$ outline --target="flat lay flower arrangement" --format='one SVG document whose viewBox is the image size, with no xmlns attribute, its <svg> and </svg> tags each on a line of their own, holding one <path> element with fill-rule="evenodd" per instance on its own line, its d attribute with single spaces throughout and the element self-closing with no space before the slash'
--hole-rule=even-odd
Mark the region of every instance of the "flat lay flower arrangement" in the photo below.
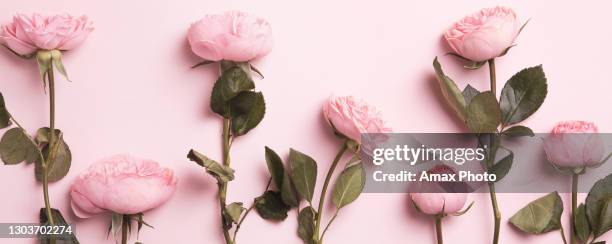
<svg viewBox="0 0 612 244">
<path fill-rule="evenodd" d="M 281 223 L 293 209 L 298 220 L 293 233 L 306 244 L 322 244 L 326 234 L 333 231 L 332 223 L 343 216 L 343 208 L 357 200 L 364 190 L 366 175 L 360 152 L 365 146 L 362 137 L 393 132 L 385 122 L 380 111 L 363 100 L 350 96 L 330 96 L 320 111 L 339 143 L 336 155 L 329 164 L 321 164 L 316 152 L 303 152 L 290 147 L 286 160 L 261 141 L 262 154 L 269 176 L 267 186 L 256 199 L 240 200 L 228 199 L 228 192 L 234 187 L 246 187 L 232 184 L 241 167 L 231 159 L 233 145 L 264 121 L 267 105 L 262 91 L 257 90 L 256 84 L 267 73 L 255 67 L 253 60 L 263 58 L 272 51 L 274 44 L 271 24 L 263 18 L 240 11 L 229 11 L 219 14 L 207 15 L 192 24 L 187 31 L 187 41 L 192 52 L 202 59 L 191 68 L 207 65 L 218 67 L 218 75 L 209 97 L 209 107 L 217 116 L 222 128 L 219 134 L 223 157 L 216 159 L 207 157 L 207 148 L 186 150 L 187 159 L 201 166 L 202 172 L 216 180 L 218 230 L 225 244 L 239 243 L 238 234 L 248 216 L 256 211 L 261 218 Z M 492 208 L 493 230 L 490 237 L 493 244 L 499 243 L 502 215 L 495 185 L 511 171 L 515 158 L 514 152 L 505 146 L 506 141 L 519 137 L 534 137 L 535 133 L 526 125 L 526 120 L 540 109 L 548 95 L 548 82 L 542 65 L 531 65 L 506 78 L 499 95 L 495 59 L 509 59 L 519 36 L 528 26 L 528 21 L 522 21 L 512 9 L 505 7 L 483 8 L 455 23 L 442 34 L 450 49 L 449 55 L 462 64 L 466 72 L 487 67 L 490 90 L 480 91 L 469 84 L 461 90 L 436 56 L 433 62 L 433 69 L 439 85 L 439 95 L 444 98 L 453 113 L 477 139 L 479 147 L 485 148 L 486 157 L 481 163 L 486 171 L 497 176 L 497 181 L 487 183 Z M 37 64 L 41 82 L 49 99 L 49 126 L 37 129 L 22 127 L 19 120 L 11 114 L 11 105 L 17 101 L 5 101 L 0 92 L 0 128 L 6 129 L 0 140 L 0 158 L 6 165 L 33 164 L 35 179 L 42 184 L 40 225 L 67 225 L 65 217 L 66 211 L 51 207 L 56 197 L 49 194 L 50 184 L 61 180 L 68 174 L 72 161 L 72 153 L 66 141 L 70 137 L 56 127 L 56 96 L 56 71 L 62 76 L 62 85 L 79 82 L 82 78 L 69 79 L 67 68 L 62 64 L 62 54 L 78 47 L 94 30 L 93 23 L 85 16 L 20 14 L 1 27 L 0 42 L 10 52 L 30 62 L 31 69 Z M 563 200 L 558 192 L 552 192 L 529 203 L 509 218 L 510 224 L 520 231 L 530 234 L 539 234 L 559 230 L 563 243 L 605 243 L 600 237 L 612 228 L 612 174 L 594 184 L 583 204 L 577 200 L 579 177 L 605 163 L 610 157 L 595 123 L 584 121 L 564 121 L 557 124 L 549 135 L 542 139 L 542 147 L 550 167 L 572 178 L 571 219 L 569 228 L 562 227 Z M 155 226 L 147 221 L 144 213 L 169 201 L 177 189 L 179 180 L 173 170 L 154 160 L 123 154 L 118 154 L 96 161 L 73 179 L 69 192 L 71 211 L 78 217 L 84 219 L 104 214 L 109 216 L 107 229 L 101 230 L 122 244 L 138 238 L 142 228 Z M 442 225 L 444 218 L 483 209 L 468 202 L 468 193 L 411 193 L 409 197 L 415 209 L 433 219 L 437 243 L 443 243 Z M 39 236 L 40 243 L 79 243 L 75 234 L 58 237 Z M 427 171 L 431 173 L 446 173 L 455 171 L 451 167 L 437 166 Z M 325 175 L 324 182 L 316 182 L 320 171 Z M 333 212 L 326 211 L 331 200 Z M 321 192 L 316 192 L 316 186 L 322 184 Z"/>
</svg>

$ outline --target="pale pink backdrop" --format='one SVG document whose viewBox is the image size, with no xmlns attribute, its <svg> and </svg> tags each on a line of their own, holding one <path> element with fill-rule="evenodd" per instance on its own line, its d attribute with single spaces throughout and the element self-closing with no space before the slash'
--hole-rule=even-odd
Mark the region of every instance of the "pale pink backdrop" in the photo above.
<svg viewBox="0 0 612 244">
<path fill-rule="evenodd" d="M 146 243 L 221 243 L 215 181 L 184 156 L 192 147 L 214 158 L 220 158 L 220 121 L 208 108 L 210 91 L 217 72 L 215 66 L 189 69 L 200 60 L 190 52 L 185 37 L 190 23 L 208 14 L 238 8 L 265 17 L 273 26 L 276 46 L 270 55 L 253 63 L 265 74 L 265 79 L 256 83 L 267 100 L 267 114 L 260 126 L 234 143 L 232 158 L 237 177 L 230 185 L 229 200 L 249 202 L 264 189 L 267 179 L 262 147 L 266 144 L 286 156 L 290 146 L 312 155 L 319 162 L 321 171 L 327 168 L 339 145 L 322 118 L 320 108 L 323 101 L 331 94 L 360 96 L 379 108 L 396 132 L 455 132 L 463 129 L 443 106 L 432 73 L 432 59 L 449 51 L 440 35 L 452 22 L 480 8 L 503 4 L 514 8 L 523 20 L 532 19 L 508 55 L 498 60 L 498 79 L 504 81 L 523 67 L 544 64 L 549 84 L 549 95 L 541 109 L 525 123 L 538 132 L 546 132 L 560 119 L 582 119 L 597 122 L 603 132 L 612 132 L 610 62 L 612 37 L 610 3 L 605 1 L 461 1 L 221 1 L 204 0 L 174 1 L 65 1 L 1 0 L 0 21 L 4 23 L 15 13 L 24 12 L 87 14 L 95 23 L 96 29 L 82 46 L 63 57 L 73 83 L 58 79 L 58 127 L 62 129 L 73 153 L 73 165 L 67 178 L 51 185 L 52 205 L 61 209 L 70 222 L 76 223 L 78 236 L 82 243 L 113 243 L 106 238 L 108 215 L 83 220 L 77 219 L 69 208 L 68 189 L 72 179 L 92 162 L 102 157 L 123 152 L 154 159 L 174 169 L 180 178 L 178 191 L 166 205 L 146 213 L 145 219 L 156 229 L 143 229 L 140 240 Z M 405 194 L 366 194 L 344 210 L 326 236 L 326 243 L 434 243 L 432 220 L 414 212 Z M 39 78 L 35 61 L 19 59 L 7 51 L 0 50 L 0 89 L 10 110 L 21 123 L 32 130 L 48 124 L 48 103 Z M 38 209 L 42 206 L 41 185 L 34 180 L 32 165 L 2 166 L 0 170 L 0 222 L 36 222 Z M 489 243 L 493 226 L 488 195 L 474 195 L 475 207 L 463 217 L 444 219 L 444 235 L 447 243 Z M 264 221 L 254 214 L 247 219 L 238 237 L 239 243 L 297 243 L 295 212 L 291 212 L 287 221 L 280 223 Z M 499 196 L 503 217 L 501 243 L 561 243 L 559 232 L 527 237 L 507 224 L 508 217 L 537 196 L 503 194 Z M 488 88 L 487 70 L 469 71 L 461 69 L 453 58 L 442 56 L 441 61 L 449 74 L 464 86 L 466 81 L 478 88 Z M 35 243 L 31 240 L 0 239 L 0 243 Z M 569 197 L 564 195 L 567 215 Z M 334 211 L 330 205 L 326 217 Z"/>
</svg>

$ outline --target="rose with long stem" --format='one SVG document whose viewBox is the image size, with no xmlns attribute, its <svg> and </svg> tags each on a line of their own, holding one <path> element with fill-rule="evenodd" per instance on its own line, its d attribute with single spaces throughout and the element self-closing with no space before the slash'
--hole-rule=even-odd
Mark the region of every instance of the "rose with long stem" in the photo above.
<svg viewBox="0 0 612 244">
<path fill-rule="evenodd" d="M 48 135 L 43 135 L 46 128 L 40 130 L 35 139 L 31 140 L 38 146 L 37 150 L 40 156 L 36 165 L 36 171 L 37 179 L 42 181 L 44 204 L 44 218 L 46 223 L 51 225 L 62 224 L 63 219 L 60 212 L 51 208 L 49 192 L 49 182 L 59 180 L 67 174 L 70 162 L 70 153 L 62 138 L 62 132 L 56 131 L 55 120 L 55 102 L 56 98 L 54 70 L 56 69 L 67 79 L 67 74 L 61 59 L 62 52 L 72 50 L 81 44 L 94 29 L 91 21 L 85 16 L 76 17 L 65 14 L 50 16 L 46 16 L 36 13 L 31 15 L 19 14 L 14 16 L 12 22 L 2 26 L 0 35 L 3 45 L 13 53 L 22 58 L 35 58 L 37 61 L 43 86 L 49 86 L 49 100 L 50 114 Z M 63 167 L 67 169 L 60 172 L 56 171 L 51 176 L 50 173 L 53 169 Z M 50 242 L 56 241 L 52 237 Z M 61 156 L 62 160 L 56 160 Z M 54 214 L 56 212 L 58 220 Z"/>
<path fill-rule="evenodd" d="M 556 124 L 549 135 L 543 141 L 544 147 L 547 157 L 548 162 L 555 168 L 563 172 L 567 172 L 571 174 L 571 219 L 570 244 L 574 244 L 578 241 L 576 235 L 576 224 L 578 201 L 577 197 L 579 184 L 579 175 L 584 174 L 587 168 L 595 168 L 607 161 L 611 156 L 605 157 L 604 143 L 598 132 L 598 128 L 594 123 L 585 121 L 563 121 Z"/>
<path fill-rule="evenodd" d="M 497 100 L 497 89 L 495 67 L 495 58 L 506 54 L 513 45 L 514 41 L 521 31 L 523 26 L 512 9 L 499 6 L 498 7 L 481 9 L 481 10 L 458 21 L 444 33 L 444 37 L 454 52 L 453 54 L 470 63 L 466 68 L 473 69 L 477 69 L 487 63 L 489 67 L 491 100 Z M 497 200 L 494 183 L 490 182 L 489 185 L 494 218 L 494 231 L 493 244 L 499 243 L 499 234 L 501 218 L 501 214 Z M 490 128 L 489 138 L 490 150 L 486 167 L 491 168 L 495 159 L 497 148 L 490 145 L 499 140 L 499 134 L 503 129 L 499 130 Z M 470 101 L 455 101 L 455 107 L 464 119 L 468 115 L 466 110 L 469 105 Z M 472 88 L 470 92 L 478 94 L 479 92 Z M 473 131 L 476 133 L 481 133 L 481 131 Z"/>
<path fill-rule="evenodd" d="M 218 63 L 220 70 L 220 74 L 212 90 L 210 106 L 213 111 L 222 117 L 222 161 L 219 163 L 193 150 L 189 151 L 188 158 L 204 167 L 205 171 L 217 179 L 221 226 L 224 242 L 228 244 L 234 244 L 236 240 L 236 235 L 242 223 L 253 207 L 246 209 L 242 207 L 242 202 L 227 203 L 228 183 L 234 179 L 234 171 L 231 167 L 230 152 L 233 140 L 247 133 L 258 125 L 264 117 L 265 105 L 263 94 L 255 91 L 255 84 L 251 76 L 252 72 L 261 75 L 259 71 L 248 62 L 266 55 L 272 50 L 273 41 L 270 23 L 261 18 L 241 11 L 228 11 L 222 14 L 210 15 L 192 24 L 188 32 L 188 40 L 192 51 L 204 60 L 192 67 L 214 63 Z M 229 231 L 235 226 L 233 238 Z"/>
</svg>

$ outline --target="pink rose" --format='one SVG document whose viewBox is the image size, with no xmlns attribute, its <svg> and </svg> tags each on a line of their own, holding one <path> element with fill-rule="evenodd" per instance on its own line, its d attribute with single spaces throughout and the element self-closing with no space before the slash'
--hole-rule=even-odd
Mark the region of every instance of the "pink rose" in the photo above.
<svg viewBox="0 0 612 244">
<path fill-rule="evenodd" d="M 68 15 L 43 16 L 37 13 L 30 16 L 20 14 L 13 17 L 13 22 L 2 26 L 2 34 L 0 34 L 0 39 L 10 48 L 14 51 L 22 55 L 32 54 L 38 50 L 70 50 L 82 43 L 93 29 L 92 24 L 87 18 L 87 16 L 75 17 Z"/>
<path fill-rule="evenodd" d="M 430 182 L 418 182 L 415 186 L 414 192 L 410 194 L 412 200 L 421 212 L 432 215 L 443 214 L 452 214 L 460 212 L 467 200 L 467 185 L 463 182 L 442 182 L 432 181 Z M 438 164 L 425 172 L 430 175 L 449 174 L 457 174 L 454 168 L 443 164 Z"/>
<path fill-rule="evenodd" d="M 460 212 L 464 206 L 467 200 L 467 193 L 411 193 L 410 195 L 413 202 L 418 207 L 420 211 L 426 214 L 434 215 L 441 214 L 452 214 Z"/>
<path fill-rule="evenodd" d="M 552 130 L 551 134 L 544 139 L 544 148 L 549 162 L 561 169 L 571 169 L 589 167 L 595 167 L 602 163 L 604 155 L 604 143 L 598 132 L 598 128 L 594 123 L 583 121 L 565 121 L 557 124 Z"/>
<path fill-rule="evenodd" d="M 337 132 L 354 141 L 361 144 L 361 133 L 387 133 L 392 132 L 390 128 L 386 127 L 380 113 L 374 107 L 370 106 L 363 101 L 359 101 L 351 96 L 341 97 L 331 96 L 328 101 L 323 107 L 323 112 L 326 119 Z"/>
<path fill-rule="evenodd" d="M 492 8 L 485 8 L 457 22 L 449 29 L 443 35 L 455 53 L 465 58 L 475 61 L 485 61 L 500 56 L 506 49 L 512 45 L 518 34 L 521 27 L 521 24 L 512 8 L 498 7 Z"/>
<path fill-rule="evenodd" d="M 230 11 L 220 15 L 208 15 L 201 20 L 191 25 L 188 34 L 188 40 L 194 53 L 206 60 L 214 61 L 227 60 L 239 62 L 245 62 L 266 55 L 271 51 L 273 44 L 272 34 L 270 25 L 264 19 L 241 12 L 237 11 Z"/>
<path fill-rule="evenodd" d="M 175 190 L 177 180 L 171 169 L 161 167 L 157 162 L 124 155 L 118 155 L 100 161 L 94 164 L 85 172 L 76 178 L 71 187 L 70 194 L 72 201 L 72 208 L 76 215 L 82 218 L 87 218 L 106 211 L 110 211 L 121 214 L 134 214 L 143 212 L 157 207 L 169 199 Z"/>
</svg>

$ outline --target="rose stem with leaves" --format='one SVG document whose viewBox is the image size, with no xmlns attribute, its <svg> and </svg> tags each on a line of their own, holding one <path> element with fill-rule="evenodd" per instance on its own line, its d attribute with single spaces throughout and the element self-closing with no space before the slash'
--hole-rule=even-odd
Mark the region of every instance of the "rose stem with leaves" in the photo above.
<svg viewBox="0 0 612 244">
<path fill-rule="evenodd" d="M 316 216 L 314 233 L 315 237 L 315 243 L 322 244 L 322 237 L 319 237 L 319 229 L 320 231 L 322 213 L 325 201 L 326 193 L 334 171 L 347 148 L 348 148 L 347 141 L 344 141 L 339 151 L 334 159 L 330 168 L 327 173 L 326 177 L 320 197 L 320 199 Z"/>
<path fill-rule="evenodd" d="M 576 234 L 575 226 L 576 220 L 577 202 L 577 198 L 578 178 L 578 174 L 574 172 L 572 172 L 572 202 L 571 223 L 570 240 L 570 244 L 575 244 L 576 242 Z"/>
<path fill-rule="evenodd" d="M 437 244 L 443 244 L 442 227 L 442 221 L 443 215 L 440 214 L 435 216 L 435 224 L 436 230 Z"/>
<path fill-rule="evenodd" d="M 499 236 L 501 221 L 501 213 L 498 205 L 494 183 L 490 181 L 489 185 L 490 191 L 490 196 L 492 204 L 494 217 L 494 231 L 493 244 L 497 244 L 499 241 Z M 490 77 L 490 85 L 491 91 L 496 98 L 496 77 L 495 64 L 494 59 L 490 59 L 488 62 Z M 494 133 L 490 134 L 491 150 L 494 150 L 493 142 L 497 140 L 497 135 Z M 489 159 L 492 165 L 494 162 L 496 154 L 496 151 L 492 151 Z"/>
</svg>

